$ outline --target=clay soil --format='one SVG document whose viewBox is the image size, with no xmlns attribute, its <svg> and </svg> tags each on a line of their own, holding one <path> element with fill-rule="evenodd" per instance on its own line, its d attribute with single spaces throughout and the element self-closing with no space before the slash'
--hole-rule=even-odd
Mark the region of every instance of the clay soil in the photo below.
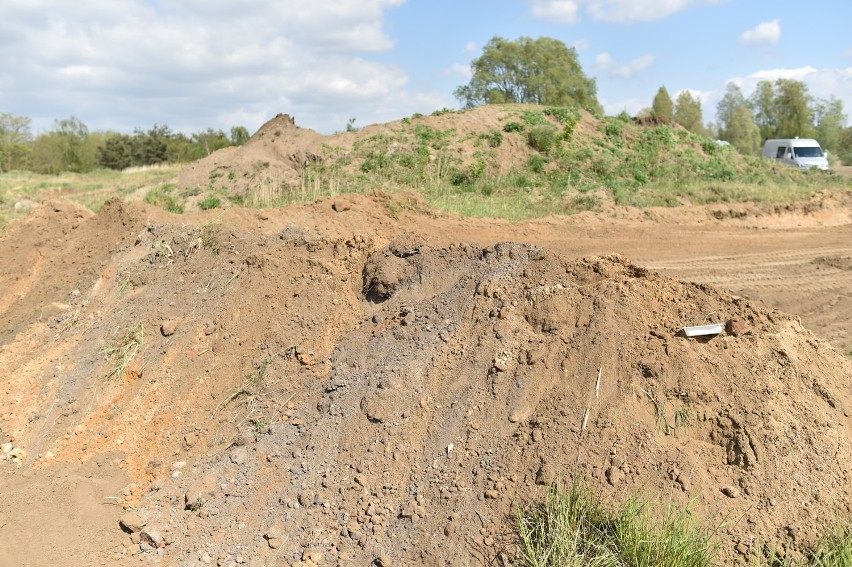
<svg viewBox="0 0 852 567">
<path fill-rule="evenodd" d="M 744 206 L 615 211 L 517 223 L 465 219 L 429 211 L 412 195 L 348 196 L 280 210 L 232 209 L 214 214 L 175 216 L 145 205 L 111 201 L 96 215 L 67 201 L 47 202 L 0 237 L 0 439 L 5 444 L 0 470 L 0 565 L 453 565 L 510 564 L 514 557 L 514 510 L 544 494 L 550 481 L 582 475 L 605 501 L 619 502 L 635 492 L 678 505 L 689 503 L 701 518 L 718 528 L 724 559 L 729 562 L 763 543 L 793 555 L 811 546 L 828 523 L 852 516 L 852 334 L 852 205 L 828 194 L 786 211 Z M 683 326 L 730 321 L 727 332 L 698 340 L 683 336 Z"/>
</svg>

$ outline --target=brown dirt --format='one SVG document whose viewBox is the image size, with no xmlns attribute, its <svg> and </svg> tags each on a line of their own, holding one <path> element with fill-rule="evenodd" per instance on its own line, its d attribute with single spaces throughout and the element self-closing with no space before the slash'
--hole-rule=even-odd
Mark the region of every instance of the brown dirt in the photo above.
<svg viewBox="0 0 852 567">
<path fill-rule="evenodd" d="M 412 195 L 351 196 L 280 210 L 234 210 L 180 218 L 143 205 L 110 201 L 97 216 L 66 201 L 47 202 L 0 239 L 0 439 L 26 452 L 0 462 L 0 563 L 11 565 L 154 564 L 172 565 L 231 564 L 241 559 L 263 565 L 291 565 L 322 552 L 321 564 L 464 565 L 510 557 L 514 505 L 542 495 L 547 483 L 560 475 L 585 474 L 606 499 L 619 500 L 636 491 L 691 505 L 710 523 L 721 524 L 725 558 L 762 540 L 793 553 L 808 547 L 832 518 L 852 516 L 852 370 L 849 320 L 852 315 L 852 205 L 828 194 L 786 211 L 745 206 L 616 211 L 518 223 L 466 219 L 430 212 Z M 162 535 L 164 548 L 143 552 L 117 521 L 127 507 Z M 730 331 L 706 341 L 682 337 L 682 326 L 736 320 Z M 113 353 L 136 346 L 140 354 L 117 374 Z"/>
</svg>

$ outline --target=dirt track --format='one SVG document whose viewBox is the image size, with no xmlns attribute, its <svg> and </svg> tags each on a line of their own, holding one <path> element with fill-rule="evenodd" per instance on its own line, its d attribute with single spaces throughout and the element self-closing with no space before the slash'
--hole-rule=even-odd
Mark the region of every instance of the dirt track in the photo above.
<svg viewBox="0 0 852 567">
<path fill-rule="evenodd" d="M 814 542 L 819 518 L 852 513 L 849 361 L 842 355 L 852 351 L 852 205 L 824 195 L 795 210 L 765 211 L 746 206 L 608 212 L 514 224 L 408 212 L 390 216 L 386 197 L 346 197 L 279 211 L 234 210 L 200 217 L 172 217 L 154 209 L 111 205 L 94 218 L 66 203 L 50 205 L 0 240 L 3 334 L 0 338 L 0 438 L 28 451 L 23 465 L 1 462 L 0 555 L 15 565 L 139 564 L 235 564 L 240 558 L 265 564 L 367 564 L 463 564 L 471 557 L 494 562 L 509 532 L 514 499 L 540 495 L 546 481 L 579 468 L 616 500 L 637 489 L 658 490 L 681 501 L 693 500 L 707 518 L 743 513 L 747 518 L 728 529 L 725 554 L 764 538 L 795 552 Z M 138 321 L 147 328 L 144 357 L 115 382 L 104 382 L 104 347 L 115 332 Z M 123 507 L 133 509 L 163 533 L 163 559 L 153 549 L 143 554 L 116 525 Z M 678 326 L 734 318 L 748 322 L 749 334 L 723 336 L 705 345 L 677 337 Z M 692 412 L 694 426 L 661 433 L 649 397 Z M 216 221 L 218 254 L 210 251 L 199 228 Z M 600 402 L 591 394 L 599 368 L 605 379 Z M 760 302 L 800 318 L 803 324 L 763 307 Z M 677 283 L 665 275 L 718 288 Z"/>
</svg>

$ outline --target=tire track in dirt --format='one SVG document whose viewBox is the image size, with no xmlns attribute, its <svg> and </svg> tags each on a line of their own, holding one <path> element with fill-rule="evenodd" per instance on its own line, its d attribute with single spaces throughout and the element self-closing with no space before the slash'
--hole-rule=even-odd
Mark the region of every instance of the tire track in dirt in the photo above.
<svg viewBox="0 0 852 567">
<path fill-rule="evenodd" d="M 852 352 L 852 335 L 849 331 L 845 314 L 852 310 L 852 270 L 842 268 L 852 256 L 852 247 L 838 247 L 834 246 L 802 249 L 787 249 L 756 253 L 705 257 L 647 263 L 646 267 L 666 275 L 689 281 L 725 288 L 735 293 L 759 299 L 772 306 L 799 316 L 807 327 L 820 330 L 821 335 L 846 352 Z"/>
</svg>

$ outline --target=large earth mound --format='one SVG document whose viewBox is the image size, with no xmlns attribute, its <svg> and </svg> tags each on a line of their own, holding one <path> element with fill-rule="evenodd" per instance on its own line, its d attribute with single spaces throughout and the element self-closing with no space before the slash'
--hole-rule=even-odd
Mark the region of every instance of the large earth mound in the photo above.
<svg viewBox="0 0 852 567">
<path fill-rule="evenodd" d="M 852 363 L 792 317 L 712 287 L 661 277 L 615 254 L 574 259 L 531 244 L 449 244 L 431 234 L 402 232 L 376 196 L 337 200 L 334 210 L 359 209 L 356 217 L 332 212 L 331 202 L 321 203 L 325 219 L 312 224 L 292 222 L 313 209 L 304 207 L 272 231 L 274 212 L 231 211 L 217 216 L 173 217 L 155 209 L 110 201 L 97 216 L 63 201 L 46 204 L 0 239 L 0 369 L 0 441 L 4 441 L 0 541 L 7 562 L 64 565 L 97 562 L 139 564 L 139 558 L 168 565 L 234 564 L 457 565 L 511 561 L 515 506 L 543 495 L 549 482 L 582 474 L 604 498 L 619 501 L 636 492 L 692 507 L 720 531 L 727 559 L 763 544 L 794 554 L 809 547 L 832 520 L 852 515 Z M 726 332 L 702 339 L 684 337 L 683 326 L 728 321 Z M 31 537 L 36 511 L 55 533 Z M 84 480 L 95 476 L 103 485 L 86 494 Z M 72 495 L 71 511 L 53 503 Z M 104 542 L 93 551 L 84 540 Z"/>
</svg>

